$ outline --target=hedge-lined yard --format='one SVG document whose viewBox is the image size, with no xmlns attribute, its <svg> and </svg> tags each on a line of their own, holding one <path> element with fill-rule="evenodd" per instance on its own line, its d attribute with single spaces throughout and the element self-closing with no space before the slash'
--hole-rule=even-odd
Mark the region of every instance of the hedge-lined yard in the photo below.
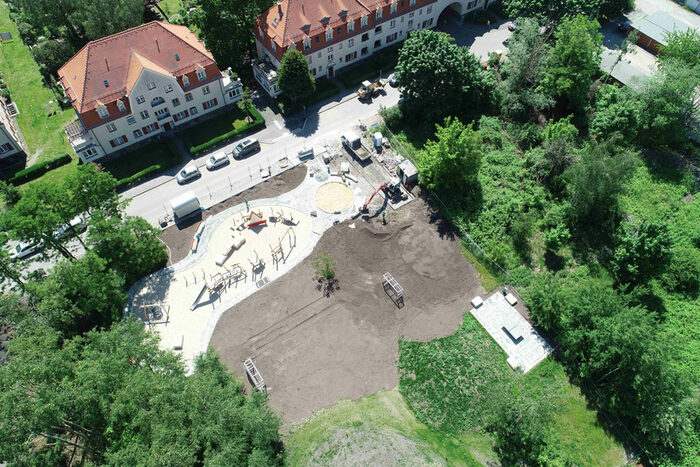
<svg viewBox="0 0 700 467">
<path fill-rule="evenodd" d="M 192 154 L 198 154 L 216 145 L 232 139 L 242 134 L 264 126 L 264 119 L 257 109 L 253 108 L 251 111 L 252 117 L 250 121 L 246 120 L 245 112 L 240 105 L 236 106 L 232 106 L 219 116 L 210 119 L 183 130 L 180 134 L 184 141 L 186 146 Z"/>
<path fill-rule="evenodd" d="M 142 180 L 153 174 L 165 170 L 178 164 L 182 161 L 182 157 L 173 146 L 169 139 L 161 139 L 118 157 L 104 162 L 98 162 L 104 169 L 112 174 L 118 181 L 117 188 L 123 188 L 137 181 Z"/>
</svg>

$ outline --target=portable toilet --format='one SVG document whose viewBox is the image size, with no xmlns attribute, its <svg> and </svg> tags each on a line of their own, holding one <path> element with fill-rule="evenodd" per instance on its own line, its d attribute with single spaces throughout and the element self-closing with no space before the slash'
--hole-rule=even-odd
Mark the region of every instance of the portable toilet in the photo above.
<svg viewBox="0 0 700 467">
<path fill-rule="evenodd" d="M 383 143 L 383 136 L 381 132 L 375 132 L 374 135 L 374 144 L 375 148 L 381 148 L 381 147 Z"/>
</svg>

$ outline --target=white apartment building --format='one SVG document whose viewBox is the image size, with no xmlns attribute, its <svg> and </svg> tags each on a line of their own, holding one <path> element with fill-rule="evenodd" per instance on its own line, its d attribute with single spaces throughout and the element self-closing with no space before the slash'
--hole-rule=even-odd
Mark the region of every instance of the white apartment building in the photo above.
<svg viewBox="0 0 700 467">
<path fill-rule="evenodd" d="M 21 138 L 19 130 L 11 116 L 3 99 L 0 99 L 0 165 L 10 164 L 16 159 L 25 158 L 26 156 L 24 149 L 21 143 Z"/>
<path fill-rule="evenodd" d="M 198 120 L 243 98 L 243 88 L 239 79 L 232 79 L 230 70 L 223 73 L 218 69 L 212 55 L 187 27 L 156 21 L 89 43 L 59 70 L 59 81 L 70 98 L 79 118 L 67 126 L 66 131 L 74 149 L 83 162 L 94 161 L 104 156 L 120 152 L 134 145 Z"/>
<path fill-rule="evenodd" d="M 312 2 L 301 0 L 282 0 L 257 18 L 255 35 L 258 58 L 252 63 L 256 81 L 274 98 L 282 93 L 277 86 L 277 70 L 284 53 L 291 48 L 299 49 L 306 56 L 311 74 L 316 78 L 332 78 L 339 70 L 370 56 L 375 52 L 404 40 L 414 31 L 435 28 L 441 14 L 446 11 L 464 18 L 466 14 L 488 7 L 489 0 L 384 0 L 369 2 L 354 0 L 339 2 L 335 0 L 320 0 Z"/>
</svg>

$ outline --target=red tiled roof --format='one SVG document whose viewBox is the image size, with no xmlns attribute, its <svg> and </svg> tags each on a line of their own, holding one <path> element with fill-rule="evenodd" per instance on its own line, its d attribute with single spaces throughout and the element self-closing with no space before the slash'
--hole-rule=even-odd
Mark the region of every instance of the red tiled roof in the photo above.
<svg viewBox="0 0 700 467">
<path fill-rule="evenodd" d="M 336 27 L 351 20 L 358 20 L 366 14 L 371 15 L 381 6 L 389 5 L 392 0 L 283 0 L 262 14 L 258 19 L 258 26 L 281 47 L 287 47 L 290 43 L 301 40 L 306 36 L 311 36 L 330 27 Z"/>
<path fill-rule="evenodd" d="M 215 63 L 212 55 L 187 27 L 156 21 L 149 23 L 88 43 L 58 71 L 59 78 L 77 111 L 81 113 L 96 108 L 98 101 L 104 103 L 113 101 L 127 95 L 136 78 L 134 74 L 139 73 L 142 68 L 153 68 L 156 72 L 177 76 L 191 72 L 199 67 L 207 67 Z M 109 85 L 105 87 L 105 79 Z"/>
</svg>

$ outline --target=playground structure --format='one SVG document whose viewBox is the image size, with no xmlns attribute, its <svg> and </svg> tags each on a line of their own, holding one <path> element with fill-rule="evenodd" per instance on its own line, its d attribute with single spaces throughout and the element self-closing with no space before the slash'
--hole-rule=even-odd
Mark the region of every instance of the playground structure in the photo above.
<svg viewBox="0 0 700 467">
<path fill-rule="evenodd" d="M 146 304 L 141 305 L 140 307 L 143 313 L 144 319 L 149 327 L 154 324 L 158 324 L 162 319 L 164 314 L 166 318 L 163 323 L 166 324 L 169 322 L 170 314 L 170 306 L 159 302 L 158 303 Z"/>
<path fill-rule="evenodd" d="M 210 297 L 214 295 L 219 295 L 225 287 L 231 280 L 237 281 L 247 277 L 247 274 L 239 264 L 234 264 L 230 270 L 224 266 L 225 272 L 220 272 L 212 275 L 208 281 L 206 281 L 190 308 L 191 311 L 197 307 L 205 291 L 208 291 Z"/>
<path fill-rule="evenodd" d="M 245 237 L 241 235 L 234 232 L 232 235 L 233 240 L 231 246 L 223 253 L 217 258 L 216 263 L 217 266 L 224 266 L 224 264 L 235 250 L 240 248 L 246 241 Z"/>
<path fill-rule="evenodd" d="M 263 218 L 262 210 L 258 211 L 251 211 L 247 214 L 245 213 L 241 213 L 240 216 L 241 223 L 237 225 L 234 217 L 233 221 L 233 228 L 238 230 L 267 224 L 267 219 Z"/>
<path fill-rule="evenodd" d="M 285 253 L 282 241 L 285 237 L 289 237 L 290 251 L 296 244 L 296 235 L 294 231 L 293 227 L 289 227 L 285 232 L 278 240 L 277 245 L 269 244 L 273 261 L 273 263 L 277 265 L 277 264 L 286 260 Z"/>
<path fill-rule="evenodd" d="M 255 254 L 255 258 L 253 259 L 249 258 L 248 261 L 250 262 L 252 269 L 254 273 L 260 269 L 264 269 L 265 265 L 265 261 L 261 258 L 260 257 L 255 249 L 253 249 L 253 253 Z"/>
<path fill-rule="evenodd" d="M 263 392 L 268 392 L 262 376 L 256 366 L 252 358 L 249 358 L 244 361 L 244 366 L 247 374 L 250 380 L 254 386 L 257 390 Z"/>
<path fill-rule="evenodd" d="M 385 291 L 387 293 L 397 306 L 398 308 L 402 308 L 404 305 L 403 289 L 401 286 L 389 272 L 383 273 L 383 279 L 382 284 Z"/>
</svg>

